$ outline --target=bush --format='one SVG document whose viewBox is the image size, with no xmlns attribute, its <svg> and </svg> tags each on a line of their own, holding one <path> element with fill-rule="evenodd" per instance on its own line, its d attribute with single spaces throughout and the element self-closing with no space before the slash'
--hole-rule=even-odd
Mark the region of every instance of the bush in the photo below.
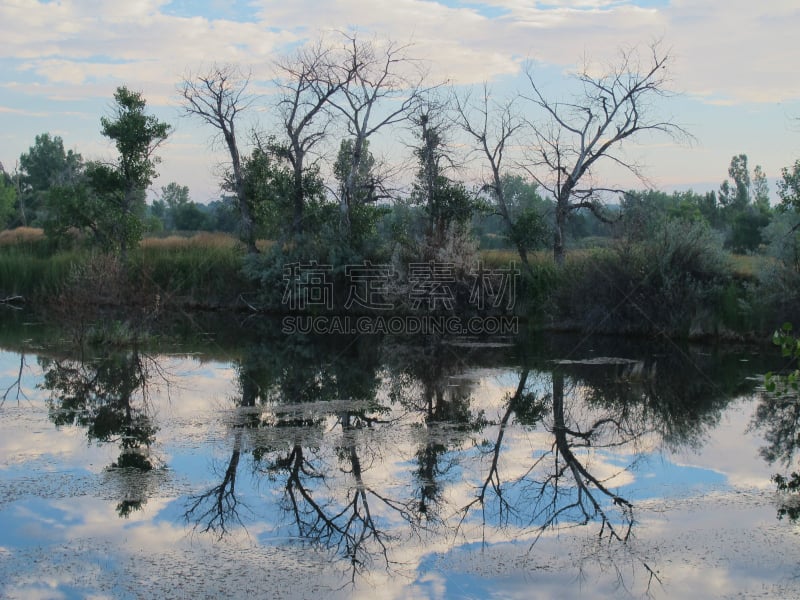
<svg viewBox="0 0 800 600">
<path fill-rule="evenodd" d="M 722 293 L 730 278 L 730 265 L 719 238 L 705 224 L 678 220 L 665 220 L 649 239 L 639 242 L 620 243 L 610 249 L 597 251 L 582 260 L 570 261 L 558 274 L 557 288 L 552 299 L 555 319 L 576 325 L 585 330 L 613 333 L 666 333 L 671 335 L 708 334 L 720 326 L 718 309 Z"/>
</svg>

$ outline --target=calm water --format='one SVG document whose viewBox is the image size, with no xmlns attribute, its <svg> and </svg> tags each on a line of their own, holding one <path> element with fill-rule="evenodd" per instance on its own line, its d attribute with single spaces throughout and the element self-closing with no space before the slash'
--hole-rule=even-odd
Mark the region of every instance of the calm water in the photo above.
<svg viewBox="0 0 800 600">
<path fill-rule="evenodd" d="M 0 342 L 0 468 L 0 598 L 441 598 L 800 597 L 800 530 L 792 521 L 776 518 L 781 503 L 769 478 L 792 459 L 800 411 L 760 396 L 757 376 L 775 365 L 752 351 L 574 338 L 475 340 L 280 337 L 269 325 L 250 321 L 241 328 L 192 325 L 190 337 L 164 336 L 133 350 L 79 351 L 67 335 L 20 322 L 5 327 Z"/>
</svg>

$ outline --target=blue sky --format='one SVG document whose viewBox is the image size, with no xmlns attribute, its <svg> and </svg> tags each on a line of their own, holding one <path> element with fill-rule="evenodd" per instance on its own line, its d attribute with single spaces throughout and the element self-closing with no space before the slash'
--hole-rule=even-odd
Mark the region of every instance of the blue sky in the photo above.
<svg viewBox="0 0 800 600">
<path fill-rule="evenodd" d="M 302 43 L 334 30 L 347 30 L 412 44 L 411 54 L 428 60 L 432 80 L 448 80 L 460 88 L 488 81 L 500 96 L 526 90 L 522 67 L 529 60 L 556 97 L 564 91 L 559 86 L 584 55 L 599 65 L 612 61 L 620 47 L 644 46 L 658 38 L 671 52 L 671 89 L 682 94 L 656 107 L 690 130 L 697 140 L 690 146 L 676 144 L 668 139 L 649 139 L 625 152 L 645 165 L 648 178 L 656 187 L 709 189 L 720 185 L 732 155 L 746 152 L 752 165 L 760 164 L 771 179 L 800 156 L 800 80 L 797 76 L 795 34 L 800 24 L 800 5 L 794 0 L 755 3 L 750 0 L 474 0 L 308 0 L 196 1 L 138 0 L 123 4 L 89 0 L 50 1 L 5 0 L 0 7 L 0 160 L 9 172 L 37 134 L 51 131 L 88 159 L 108 158 L 114 153 L 99 133 L 99 117 L 108 112 L 114 88 L 122 84 L 143 92 L 156 115 L 176 126 L 174 134 L 161 153 L 160 177 L 154 188 L 172 181 L 189 186 L 196 201 L 208 201 L 218 195 L 218 172 L 225 155 L 209 145 L 211 132 L 180 116 L 175 89 L 183 74 L 214 62 L 235 63 L 251 69 L 263 95 L 247 126 L 272 127 L 269 83 L 274 75 L 274 61 Z M 379 145 L 391 161 L 401 162 L 406 146 Z M 615 185 L 642 186 L 625 173 L 607 173 Z"/>
</svg>

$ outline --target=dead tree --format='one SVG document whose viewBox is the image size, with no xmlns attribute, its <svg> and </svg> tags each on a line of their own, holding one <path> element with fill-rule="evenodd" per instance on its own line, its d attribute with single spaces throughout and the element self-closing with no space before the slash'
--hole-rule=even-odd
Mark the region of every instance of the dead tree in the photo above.
<svg viewBox="0 0 800 600">
<path fill-rule="evenodd" d="M 218 130 L 218 135 L 222 137 L 231 159 L 231 176 L 233 190 L 237 199 L 241 224 L 241 234 L 249 253 L 258 253 L 255 241 L 255 224 L 252 207 L 246 195 L 245 181 L 236 134 L 236 127 L 239 115 L 252 105 L 253 99 L 247 92 L 250 75 L 241 72 L 237 67 L 230 65 L 214 65 L 205 73 L 187 75 L 179 86 L 179 92 L 183 100 L 183 110 L 188 115 L 196 117 Z"/>
<path fill-rule="evenodd" d="M 622 50 L 618 61 L 602 74 L 596 74 L 587 63 L 577 77 L 579 91 L 572 100 L 562 102 L 546 98 L 531 69 L 526 70 L 530 93 L 521 95 L 544 115 L 542 120 L 529 123 L 531 132 L 527 148 L 526 169 L 538 184 L 552 195 L 556 203 L 553 247 L 554 259 L 557 264 L 563 264 L 565 255 L 565 227 L 569 214 L 578 209 L 585 209 L 601 220 L 610 220 L 603 212 L 601 195 L 605 193 L 620 193 L 624 190 L 604 186 L 595 182 L 598 169 L 604 163 L 621 167 L 644 181 L 642 167 L 619 152 L 624 142 L 650 132 L 666 134 L 674 138 L 689 139 L 689 134 L 672 120 L 655 115 L 653 110 L 658 99 L 669 95 L 667 88 L 667 66 L 672 58 L 656 44 L 650 46 L 646 59 L 642 60 L 636 50 Z"/>
<path fill-rule="evenodd" d="M 286 145 L 282 150 L 292 169 L 292 201 L 293 207 L 292 230 L 295 235 L 303 232 L 303 217 L 305 202 L 304 176 L 307 165 L 307 157 L 314 147 L 325 138 L 331 119 L 329 100 L 349 83 L 354 73 L 354 63 L 336 64 L 332 51 L 320 41 L 299 51 L 294 57 L 278 62 L 278 68 L 281 74 L 278 83 L 281 93 L 279 104 L 283 130 L 286 136 Z"/>
<path fill-rule="evenodd" d="M 492 102 L 489 87 L 484 83 L 481 97 L 473 102 L 469 95 L 455 100 L 456 118 L 459 125 L 472 140 L 485 165 L 489 171 L 488 177 L 484 179 L 482 187 L 484 191 L 488 191 L 497 206 L 497 212 L 503 220 L 527 272 L 532 273 L 525 244 L 521 241 L 520 237 L 514 234 L 515 224 L 510 211 L 503 184 L 504 164 L 512 139 L 525 124 L 514 111 L 513 100 L 500 104 Z"/>
<path fill-rule="evenodd" d="M 391 42 L 383 44 L 359 39 L 354 35 L 344 35 L 345 41 L 341 50 L 340 64 L 350 76 L 340 93 L 330 98 L 330 104 L 343 116 L 349 136 L 353 139 L 352 153 L 340 200 L 341 224 L 345 236 L 350 237 L 351 209 L 359 196 L 358 181 L 366 144 L 370 137 L 386 127 L 405 121 L 423 94 L 424 73 L 418 62 L 408 56 L 409 46 Z"/>
</svg>

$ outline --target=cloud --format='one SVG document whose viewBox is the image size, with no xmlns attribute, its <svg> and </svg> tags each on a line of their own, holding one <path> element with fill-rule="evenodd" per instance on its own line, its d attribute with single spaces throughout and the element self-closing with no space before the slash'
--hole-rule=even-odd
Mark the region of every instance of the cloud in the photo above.
<svg viewBox="0 0 800 600">
<path fill-rule="evenodd" d="M 23 109 L 19 109 L 0 105 L 0 113 L 6 114 L 10 114 L 26 116 L 33 117 L 45 117 L 48 113 L 43 112 L 31 111 Z"/>
<path fill-rule="evenodd" d="M 552 0 L 546 3 L 495 0 L 453 7 L 429 0 L 379 0 L 366 4 L 358 0 L 337 0 L 324 6 L 313 0 L 300 0 L 291 3 L 263 0 L 255 3 L 250 22 L 166 14 L 164 0 L 145 0 L 121 5 L 98 2 L 67 1 L 56 3 L 9 2 L 0 7 L 0 33 L 5 41 L 0 56 L 19 61 L 18 71 L 33 73 L 42 81 L 76 91 L 87 83 L 132 81 L 150 84 L 160 101 L 167 101 L 178 77 L 189 66 L 216 61 L 249 64 L 269 78 L 272 60 L 299 40 L 316 37 L 318 31 L 355 30 L 365 35 L 373 33 L 403 42 L 412 40 L 416 55 L 430 59 L 435 76 L 461 83 L 478 82 L 518 72 L 522 60 L 529 57 L 553 65 L 570 66 L 586 53 L 601 61 L 613 58 L 616 48 L 662 37 L 675 49 L 677 87 L 712 102 L 766 102 L 800 96 L 800 86 L 794 77 L 793 36 L 800 10 L 794 2 L 784 0 L 758 6 L 744 0 L 691 2 L 679 0 L 663 7 L 640 7 L 631 2 L 604 0 Z M 488 6 L 501 11 L 491 18 L 483 14 Z"/>
</svg>

